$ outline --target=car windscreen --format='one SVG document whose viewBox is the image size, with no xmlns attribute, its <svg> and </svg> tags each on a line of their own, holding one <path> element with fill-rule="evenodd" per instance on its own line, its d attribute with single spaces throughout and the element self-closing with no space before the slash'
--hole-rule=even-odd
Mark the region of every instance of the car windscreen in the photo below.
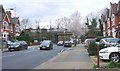
<svg viewBox="0 0 120 71">
<path fill-rule="evenodd" d="M 104 39 L 108 42 L 113 43 L 118 43 L 118 42 L 120 39 L 112 38 L 110 39 Z"/>
<path fill-rule="evenodd" d="M 20 42 L 13 42 L 15 43 L 11 44 L 12 45 L 17 46 L 15 45 L 20 45 Z"/>
<path fill-rule="evenodd" d="M 47 41 L 46 41 L 44 41 L 40 44 L 43 45 L 47 45 L 51 43 Z"/>
</svg>

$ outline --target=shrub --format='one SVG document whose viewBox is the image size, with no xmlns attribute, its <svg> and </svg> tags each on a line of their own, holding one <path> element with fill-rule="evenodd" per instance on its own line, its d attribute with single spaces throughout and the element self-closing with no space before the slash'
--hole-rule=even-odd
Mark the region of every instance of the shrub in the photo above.
<svg viewBox="0 0 120 71">
<path fill-rule="evenodd" d="M 33 42 L 34 38 L 33 40 L 33 37 L 32 37 L 27 34 L 23 34 L 25 35 L 21 35 L 15 38 L 18 39 L 16 40 L 22 41 L 22 40 L 27 42 L 28 43 Z"/>
<path fill-rule="evenodd" d="M 104 67 L 108 68 L 120 68 L 120 63 L 117 63 L 113 61 L 110 61 L 110 63 Z"/>
<path fill-rule="evenodd" d="M 89 48 L 87 49 L 90 56 L 98 55 L 97 54 L 97 44 L 94 43 L 96 42 L 91 42 L 90 41 Z"/>
<path fill-rule="evenodd" d="M 96 38 L 96 42 L 99 42 L 103 37 L 104 36 L 99 36 Z"/>
<path fill-rule="evenodd" d="M 100 44 L 99 47 L 100 45 L 100 49 L 106 48 L 105 45 L 106 44 Z"/>
<path fill-rule="evenodd" d="M 107 68 L 114 68 L 118 65 L 113 61 L 109 61 L 111 62 L 107 65 Z"/>
</svg>

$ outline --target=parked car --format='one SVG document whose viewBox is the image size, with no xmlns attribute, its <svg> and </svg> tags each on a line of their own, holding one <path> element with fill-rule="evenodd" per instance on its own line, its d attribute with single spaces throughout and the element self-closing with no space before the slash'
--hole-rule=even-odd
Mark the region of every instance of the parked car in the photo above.
<svg viewBox="0 0 120 71">
<path fill-rule="evenodd" d="M 104 44 L 104 47 L 115 46 L 119 43 L 117 42 L 120 41 L 120 39 L 118 38 L 104 38 L 100 40 L 100 44 Z"/>
<path fill-rule="evenodd" d="M 8 47 L 11 43 L 12 45 L 13 41 L 7 40 L 3 40 L 3 44 L 7 46 Z"/>
<path fill-rule="evenodd" d="M 41 42 L 40 46 L 40 50 L 45 49 L 50 49 L 48 50 L 53 49 L 53 44 L 51 40 L 45 40 Z"/>
<path fill-rule="evenodd" d="M 72 47 L 72 43 L 69 41 L 65 41 L 64 43 L 64 47 Z"/>
<path fill-rule="evenodd" d="M 113 60 L 115 62 L 119 62 L 120 60 L 120 44 L 116 46 L 110 46 L 112 47 L 101 49 L 99 52 L 101 61 L 102 60 Z"/>
<path fill-rule="evenodd" d="M 57 45 L 59 46 L 63 46 L 64 42 L 62 41 L 58 41 Z"/>
<path fill-rule="evenodd" d="M 28 49 L 28 44 L 24 41 L 18 41 L 14 42 L 8 46 L 8 50 L 10 51 L 13 50 L 17 50 Z"/>
<path fill-rule="evenodd" d="M 74 41 L 72 40 L 70 40 L 71 44 L 74 45 Z"/>
<path fill-rule="evenodd" d="M 89 45 L 91 42 L 95 42 L 95 39 L 93 38 L 89 38 L 85 40 L 83 44 L 84 44 L 85 47 L 89 47 Z"/>
</svg>

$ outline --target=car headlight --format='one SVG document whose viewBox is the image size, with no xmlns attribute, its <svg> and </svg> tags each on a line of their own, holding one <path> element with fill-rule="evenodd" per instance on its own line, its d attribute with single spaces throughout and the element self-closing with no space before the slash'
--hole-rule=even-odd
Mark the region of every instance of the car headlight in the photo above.
<svg viewBox="0 0 120 71">
<path fill-rule="evenodd" d="M 19 45 L 14 46 L 17 47 L 19 47 Z"/>
<path fill-rule="evenodd" d="M 100 53 L 109 53 L 109 51 L 107 50 L 103 50 L 105 51 L 100 51 Z"/>
<path fill-rule="evenodd" d="M 49 47 L 49 45 L 46 46 Z"/>
</svg>

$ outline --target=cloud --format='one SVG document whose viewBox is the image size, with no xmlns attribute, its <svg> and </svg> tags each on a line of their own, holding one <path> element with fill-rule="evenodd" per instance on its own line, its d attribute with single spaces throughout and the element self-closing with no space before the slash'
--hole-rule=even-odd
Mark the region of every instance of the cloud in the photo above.
<svg viewBox="0 0 120 71">
<path fill-rule="evenodd" d="M 3 4 L 4 8 L 6 9 L 11 7 L 16 8 L 16 13 L 21 19 L 25 18 L 29 18 L 33 23 L 35 20 L 39 20 L 40 19 L 42 24 L 43 21 L 43 24 L 48 23 L 49 23 L 50 20 L 52 20 L 66 16 L 68 17 L 69 16 L 75 11 L 79 11 L 81 13 L 82 17 L 84 17 L 88 14 L 92 12 L 97 12 L 105 7 L 108 7 L 110 3 L 108 2 L 118 2 L 118 0 L 88 0 L 90 1 L 86 0 L 0 0 L 1 4 Z M 15 13 L 15 11 L 11 11 L 13 12 L 14 15 Z"/>
</svg>

